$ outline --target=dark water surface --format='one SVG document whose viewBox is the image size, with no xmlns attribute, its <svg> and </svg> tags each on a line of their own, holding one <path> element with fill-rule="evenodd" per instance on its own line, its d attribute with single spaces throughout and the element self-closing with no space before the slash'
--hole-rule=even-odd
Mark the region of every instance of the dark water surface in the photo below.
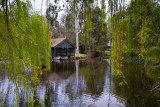
<svg viewBox="0 0 160 107">
<path fill-rule="evenodd" d="M 160 107 L 160 102 L 157 98 L 151 97 L 148 93 L 147 89 L 144 84 L 145 82 L 141 73 L 142 67 L 137 65 L 128 65 L 124 66 L 124 74 L 126 78 L 126 82 L 128 83 L 128 86 L 124 85 L 125 86 L 119 86 L 119 79 L 113 76 L 111 72 L 111 68 L 107 61 L 102 59 L 96 59 L 98 60 L 78 61 L 78 60 L 70 62 L 65 61 L 57 62 L 52 62 L 51 66 L 51 72 L 47 72 L 43 74 L 40 78 L 41 80 L 42 86 L 38 88 L 36 92 L 30 94 L 34 99 L 38 99 L 35 101 L 35 105 L 31 105 L 34 106 L 59 107 Z M 4 103 L 8 106 L 11 107 L 17 104 L 18 106 L 22 105 L 23 106 L 27 106 L 27 103 L 25 101 L 21 102 L 16 100 L 16 95 L 13 90 L 17 88 L 16 87 L 11 80 L 9 83 L 7 71 L 4 75 L 1 72 L 0 81 L 0 103 Z"/>
</svg>

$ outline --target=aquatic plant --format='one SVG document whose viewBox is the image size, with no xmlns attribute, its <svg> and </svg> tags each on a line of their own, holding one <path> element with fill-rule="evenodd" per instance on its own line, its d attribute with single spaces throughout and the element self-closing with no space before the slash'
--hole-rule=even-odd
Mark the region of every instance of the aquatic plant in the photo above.
<svg viewBox="0 0 160 107">
<path fill-rule="evenodd" d="M 146 53 L 147 57 L 146 61 L 145 66 L 146 71 L 150 78 L 151 78 L 157 82 L 153 85 L 154 88 L 150 91 L 153 92 L 155 93 L 153 94 L 160 93 L 160 81 L 159 83 L 160 79 L 160 41 L 159 44 L 157 47 L 153 47 L 149 49 Z"/>
</svg>

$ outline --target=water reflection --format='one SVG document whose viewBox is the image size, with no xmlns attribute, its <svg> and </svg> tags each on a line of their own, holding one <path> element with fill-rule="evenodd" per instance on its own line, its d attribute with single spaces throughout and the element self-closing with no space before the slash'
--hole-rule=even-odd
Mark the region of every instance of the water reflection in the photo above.
<svg viewBox="0 0 160 107">
<path fill-rule="evenodd" d="M 149 92 L 151 87 L 148 85 L 151 85 L 153 81 L 149 80 L 151 79 L 147 77 L 148 76 L 144 74 L 143 71 L 144 70 L 143 65 L 136 65 L 124 64 L 123 68 L 123 72 L 125 77 L 125 79 L 128 85 L 121 86 L 117 85 L 119 84 L 119 82 L 118 78 L 114 77 L 113 78 L 113 82 L 115 87 L 114 91 L 116 95 L 122 98 L 126 99 L 126 105 L 130 107 L 158 107 L 158 101 L 156 100 L 157 98 L 153 96 L 151 98 L 150 92 Z"/>
<path fill-rule="evenodd" d="M 48 83 L 47 84 L 45 92 L 45 98 L 47 95 L 47 99 L 45 99 L 45 105 L 48 106 L 67 106 L 65 107 L 71 106 L 75 107 L 88 106 L 97 106 L 101 107 L 106 106 L 115 106 L 113 107 L 120 106 L 124 106 L 125 102 L 126 101 L 121 99 L 123 98 L 119 98 L 114 95 L 111 90 L 112 90 L 113 85 L 111 82 L 111 75 L 110 68 L 105 61 L 94 61 L 86 62 L 78 61 L 78 60 L 74 62 L 63 62 L 59 63 L 53 62 L 52 65 L 52 71 L 55 71 L 47 74 L 49 76 L 45 76 L 50 80 L 52 80 L 52 82 Z M 44 91 L 40 90 L 41 94 Z M 58 78 L 63 77 L 60 79 Z"/>
<path fill-rule="evenodd" d="M 142 95 L 145 89 L 141 80 L 143 79 L 139 75 L 139 68 L 135 69 L 135 65 L 128 68 L 126 65 L 125 72 L 126 80 L 128 83 L 128 87 L 126 86 L 120 87 L 118 84 L 118 79 L 112 75 L 110 65 L 104 60 L 98 60 L 85 61 L 79 61 L 79 60 L 68 62 L 63 61 L 59 62 L 51 62 L 51 72 L 44 72 L 40 77 L 42 85 L 37 87 L 34 91 L 27 91 L 27 94 L 24 94 L 24 88 L 21 88 L 20 95 L 20 100 L 15 100 L 16 96 L 13 89 L 16 89 L 15 84 L 11 81 L 9 82 L 7 73 L 4 68 L 1 68 L 0 83 L 0 105 L 6 105 L 10 107 L 16 104 L 21 107 L 26 106 L 30 106 L 63 107 L 83 107 L 88 106 L 95 107 L 93 106 L 100 107 L 115 107 L 134 106 L 138 105 L 140 107 L 148 104 L 147 98 Z M 27 98 L 29 95 L 34 102 L 33 105 L 29 105 Z M 149 100 L 151 106 L 158 106 L 156 100 L 153 101 Z M 130 71 L 131 72 L 127 72 L 127 70 Z M 143 104 L 140 103 L 143 102 Z"/>
</svg>

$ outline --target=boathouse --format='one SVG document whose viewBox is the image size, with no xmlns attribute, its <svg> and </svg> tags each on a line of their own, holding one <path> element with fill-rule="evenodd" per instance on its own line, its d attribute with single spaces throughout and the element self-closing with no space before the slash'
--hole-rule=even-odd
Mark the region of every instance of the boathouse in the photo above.
<svg viewBox="0 0 160 107">
<path fill-rule="evenodd" d="M 70 40 L 65 37 L 64 38 L 60 38 L 52 39 L 51 46 L 52 58 L 59 56 L 63 57 L 66 56 L 70 57 L 71 56 L 75 56 L 75 51 L 76 47 Z"/>
</svg>

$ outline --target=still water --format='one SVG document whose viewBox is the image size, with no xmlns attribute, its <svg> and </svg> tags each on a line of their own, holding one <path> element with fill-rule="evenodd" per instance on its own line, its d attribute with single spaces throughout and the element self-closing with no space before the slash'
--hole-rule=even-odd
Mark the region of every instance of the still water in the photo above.
<svg viewBox="0 0 160 107">
<path fill-rule="evenodd" d="M 119 79 L 113 76 L 111 67 L 110 66 L 108 60 L 100 59 L 94 59 L 86 61 L 81 61 L 77 60 L 75 61 L 71 61 L 51 62 L 51 71 L 43 73 L 40 77 L 41 86 L 39 86 L 37 90 L 33 92 L 28 92 L 28 96 L 29 95 L 35 100 L 33 105 L 29 106 L 63 107 L 160 107 L 160 101 L 157 97 L 155 98 L 150 96 L 147 89 L 145 85 L 146 83 L 141 73 L 142 67 L 138 65 L 128 65 L 124 66 L 124 71 L 125 79 L 128 85 L 119 86 Z M 26 95 L 23 95 L 23 87 L 19 92 L 21 101 L 17 101 L 15 92 L 16 86 L 12 81 L 9 81 L 7 72 L 5 70 L 1 71 L 0 80 L 0 105 L 4 105 L 4 104 L 8 107 L 16 106 L 20 106 L 24 107 L 29 105 L 25 100 Z"/>
</svg>

